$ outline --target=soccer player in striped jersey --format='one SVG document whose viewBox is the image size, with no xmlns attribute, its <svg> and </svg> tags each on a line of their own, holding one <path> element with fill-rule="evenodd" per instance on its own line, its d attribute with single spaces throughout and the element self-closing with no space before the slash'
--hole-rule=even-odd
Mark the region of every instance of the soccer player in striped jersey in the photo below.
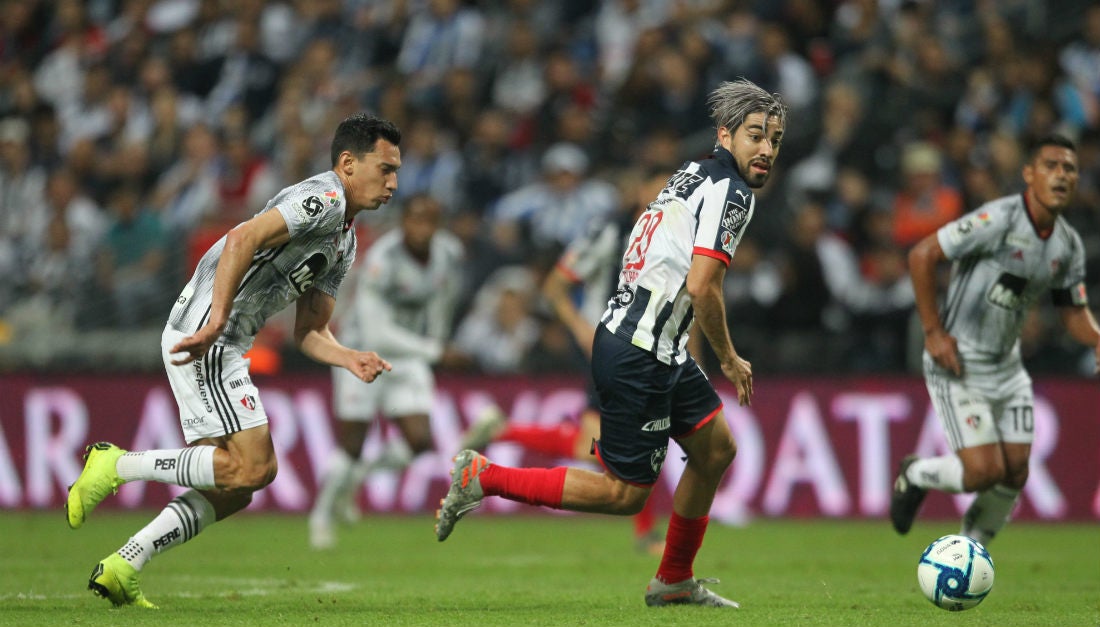
<svg viewBox="0 0 1100 627">
<path fill-rule="evenodd" d="M 1019 338 L 1026 314 L 1041 297 L 1048 295 L 1073 339 L 1095 350 L 1096 368 L 1100 373 L 1100 328 L 1088 305 L 1085 287 L 1085 255 L 1081 237 L 1062 215 L 1072 202 L 1078 179 L 1077 158 L 1074 143 L 1056 134 L 1036 141 L 1021 172 L 1026 185 L 1023 193 L 992 200 L 920 241 L 908 255 L 917 308 L 924 332 L 924 373 L 931 400 L 954 453 L 925 459 L 910 454 L 901 461 L 889 509 L 896 532 L 907 534 L 928 490 L 978 493 L 962 519 L 961 533 L 986 545 L 1004 527 L 1027 479 L 1034 424 L 1032 382 L 1021 361 Z M 950 260 L 954 265 L 942 311 L 937 311 L 936 274 L 939 263 Z"/>
<path fill-rule="evenodd" d="M 717 356 L 723 374 L 734 384 L 741 405 L 749 404 L 753 388 L 751 364 L 737 354 L 729 335 L 723 298 L 723 277 L 756 206 L 753 191 L 766 183 L 780 146 L 787 110 L 781 99 L 746 80 L 722 83 L 710 95 L 711 116 L 717 128 L 716 146 L 710 158 L 683 164 L 636 222 L 624 253 L 617 288 L 595 333 L 591 366 L 601 414 L 600 437 L 595 449 L 604 473 L 578 468 L 509 468 L 494 464 L 471 449 L 456 455 L 451 486 L 437 514 L 436 536 L 441 542 L 449 536 L 456 522 L 488 496 L 561 509 L 631 516 L 641 510 L 663 466 L 670 436 L 687 455 L 687 464 L 676 488 L 662 560 L 643 597 L 649 606 L 684 604 L 735 608 L 739 605 L 712 592 L 694 577 L 693 562 L 703 540 L 714 495 L 737 450 L 716 392 L 686 349 L 689 329 L 697 322 Z"/>
<path fill-rule="evenodd" d="M 667 170 L 647 172 L 636 186 L 637 202 L 633 210 L 619 218 L 593 224 L 588 233 L 570 242 L 542 284 L 542 292 L 557 317 L 570 333 L 589 360 L 595 331 L 610 297 L 616 290 L 622 251 L 634 222 L 667 183 Z M 588 403 L 573 422 L 568 420 L 556 425 L 518 424 L 508 421 L 502 410 L 495 404 L 486 407 L 464 437 L 460 447 L 479 450 L 491 442 L 509 442 L 517 444 L 530 451 L 587 462 L 596 461 L 592 443 L 600 438 L 600 412 L 594 388 L 590 379 L 587 388 Z M 636 550 L 660 556 L 665 546 L 663 534 L 656 529 L 656 516 L 651 500 L 647 500 L 643 509 L 633 517 Z M 579 286 L 583 291 L 578 302 L 573 293 Z"/>
<path fill-rule="evenodd" d="M 65 507 L 69 526 L 78 529 L 97 505 L 126 482 L 137 480 L 162 482 L 191 488 L 170 502 L 156 518 L 94 567 L 88 589 L 118 605 L 156 607 L 141 592 L 137 575 L 150 558 L 191 539 L 208 526 L 247 507 L 254 492 L 269 484 L 276 475 L 277 461 L 264 409 L 243 357 L 267 318 L 296 301 L 295 340 L 300 351 L 320 363 L 343 367 L 368 384 L 392 366 L 375 353 L 348 348 L 337 342 L 328 325 L 338 289 L 354 258 L 357 244 L 352 222 L 360 211 L 375 210 L 390 200 L 397 187 L 401 133 L 391 122 L 361 113 L 339 123 L 331 145 L 332 169 L 282 190 L 257 215 L 235 227 L 209 249 L 175 303 L 162 336 L 162 355 L 178 409 L 187 448 L 128 452 L 104 441 L 87 447 L 85 468 L 70 489 Z"/>
</svg>

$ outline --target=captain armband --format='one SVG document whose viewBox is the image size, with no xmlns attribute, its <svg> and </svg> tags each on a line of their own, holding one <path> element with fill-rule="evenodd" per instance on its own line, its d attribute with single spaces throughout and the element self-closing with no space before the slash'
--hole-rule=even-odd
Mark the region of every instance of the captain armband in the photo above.
<svg viewBox="0 0 1100 627">
<path fill-rule="evenodd" d="M 1087 294 L 1084 283 L 1080 282 L 1075 285 L 1068 288 L 1050 290 L 1052 301 L 1055 306 L 1086 306 L 1088 303 Z"/>
</svg>

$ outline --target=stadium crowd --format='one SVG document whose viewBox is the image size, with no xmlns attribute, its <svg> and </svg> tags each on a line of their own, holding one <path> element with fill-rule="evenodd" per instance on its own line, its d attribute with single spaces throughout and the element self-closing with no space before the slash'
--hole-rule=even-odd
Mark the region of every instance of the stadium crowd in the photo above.
<svg viewBox="0 0 1100 627">
<path fill-rule="evenodd" d="M 916 372 L 921 343 L 906 266 L 907 249 L 939 226 L 990 199 L 1016 191 L 1027 141 L 1055 130 L 1076 140 L 1081 169 L 1077 206 L 1066 216 L 1085 239 L 1091 295 L 1100 299 L 1100 6 L 1084 1 L 972 0 L 2 0 L 0 12 L 0 368 L 160 368 L 157 341 L 170 307 L 201 253 L 230 227 L 257 212 L 280 188 L 329 168 L 327 140 L 340 119 L 364 109 L 395 122 L 404 131 L 397 200 L 425 192 L 443 205 L 447 226 L 466 246 L 456 340 L 489 373 L 580 372 L 586 362 L 540 299 L 537 286 L 565 244 L 596 223 L 633 214 L 631 189 L 653 170 L 673 172 L 682 161 L 708 153 L 714 141 L 704 97 L 719 81 L 743 76 L 784 97 L 791 107 L 783 157 L 758 197 L 757 212 L 726 277 L 729 317 L 737 345 L 758 373 Z M 1092 353 L 1069 342 L 1046 307 L 1029 319 L 1023 339 L 1024 359 L 1033 373 L 1091 374 Z M 296 368 L 287 329 L 276 321 L 258 339 L 254 368 Z M 364 248 L 395 223 L 393 205 L 357 222 Z"/>
</svg>

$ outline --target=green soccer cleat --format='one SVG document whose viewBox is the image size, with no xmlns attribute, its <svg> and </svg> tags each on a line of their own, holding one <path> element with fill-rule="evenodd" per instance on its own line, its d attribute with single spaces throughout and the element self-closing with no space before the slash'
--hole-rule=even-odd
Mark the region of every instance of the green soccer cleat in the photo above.
<svg viewBox="0 0 1100 627">
<path fill-rule="evenodd" d="M 463 450 L 454 459 L 451 485 L 446 496 L 441 502 L 441 507 L 437 512 L 437 523 L 435 529 L 438 541 L 443 542 L 451 533 L 455 524 L 466 514 L 479 506 L 484 496 L 479 477 L 480 473 L 490 466 L 489 459 L 472 450 Z"/>
<path fill-rule="evenodd" d="M 89 579 L 88 588 L 95 594 L 110 601 L 115 606 L 131 605 L 148 609 L 158 609 L 158 607 L 145 598 L 138 584 L 138 571 L 117 553 L 113 553 L 96 565 Z"/>
<path fill-rule="evenodd" d="M 70 486 L 65 507 L 68 524 L 73 529 L 78 529 L 83 525 L 87 517 L 101 501 L 111 494 L 116 494 L 119 487 L 125 482 L 117 475 L 116 462 L 126 451 L 110 443 L 99 442 L 87 447 L 84 456 L 86 462 L 83 470 L 75 482 Z"/>
<path fill-rule="evenodd" d="M 719 583 L 719 580 L 710 578 L 688 579 L 668 585 L 655 576 L 646 588 L 645 599 L 646 606 L 659 607 L 673 605 L 695 605 L 709 607 L 719 607 L 740 608 L 738 603 L 720 596 L 704 587 L 702 583 Z"/>
</svg>

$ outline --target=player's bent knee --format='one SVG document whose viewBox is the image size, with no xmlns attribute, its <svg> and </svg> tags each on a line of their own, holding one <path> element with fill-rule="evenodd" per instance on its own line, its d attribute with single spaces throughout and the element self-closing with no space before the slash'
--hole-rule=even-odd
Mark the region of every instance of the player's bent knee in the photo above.
<svg viewBox="0 0 1100 627">
<path fill-rule="evenodd" d="M 628 484 L 621 481 L 614 481 L 610 499 L 608 503 L 609 513 L 617 515 L 631 516 L 641 512 L 649 495 L 649 490 Z"/>
<path fill-rule="evenodd" d="M 964 487 L 967 492 L 980 492 L 989 489 L 1005 480 L 1006 476 L 1004 467 L 999 465 L 965 471 Z"/>
<path fill-rule="evenodd" d="M 270 484 L 275 478 L 277 474 L 277 462 L 273 460 L 269 462 L 236 465 L 236 472 L 231 473 L 231 478 L 225 487 L 227 489 L 246 492 L 252 492 L 260 490 Z"/>
<path fill-rule="evenodd" d="M 1029 470 L 1026 464 L 1021 467 L 1010 467 L 1007 471 L 1002 483 L 1010 488 L 1019 490 L 1025 486 L 1029 475 Z"/>
</svg>

